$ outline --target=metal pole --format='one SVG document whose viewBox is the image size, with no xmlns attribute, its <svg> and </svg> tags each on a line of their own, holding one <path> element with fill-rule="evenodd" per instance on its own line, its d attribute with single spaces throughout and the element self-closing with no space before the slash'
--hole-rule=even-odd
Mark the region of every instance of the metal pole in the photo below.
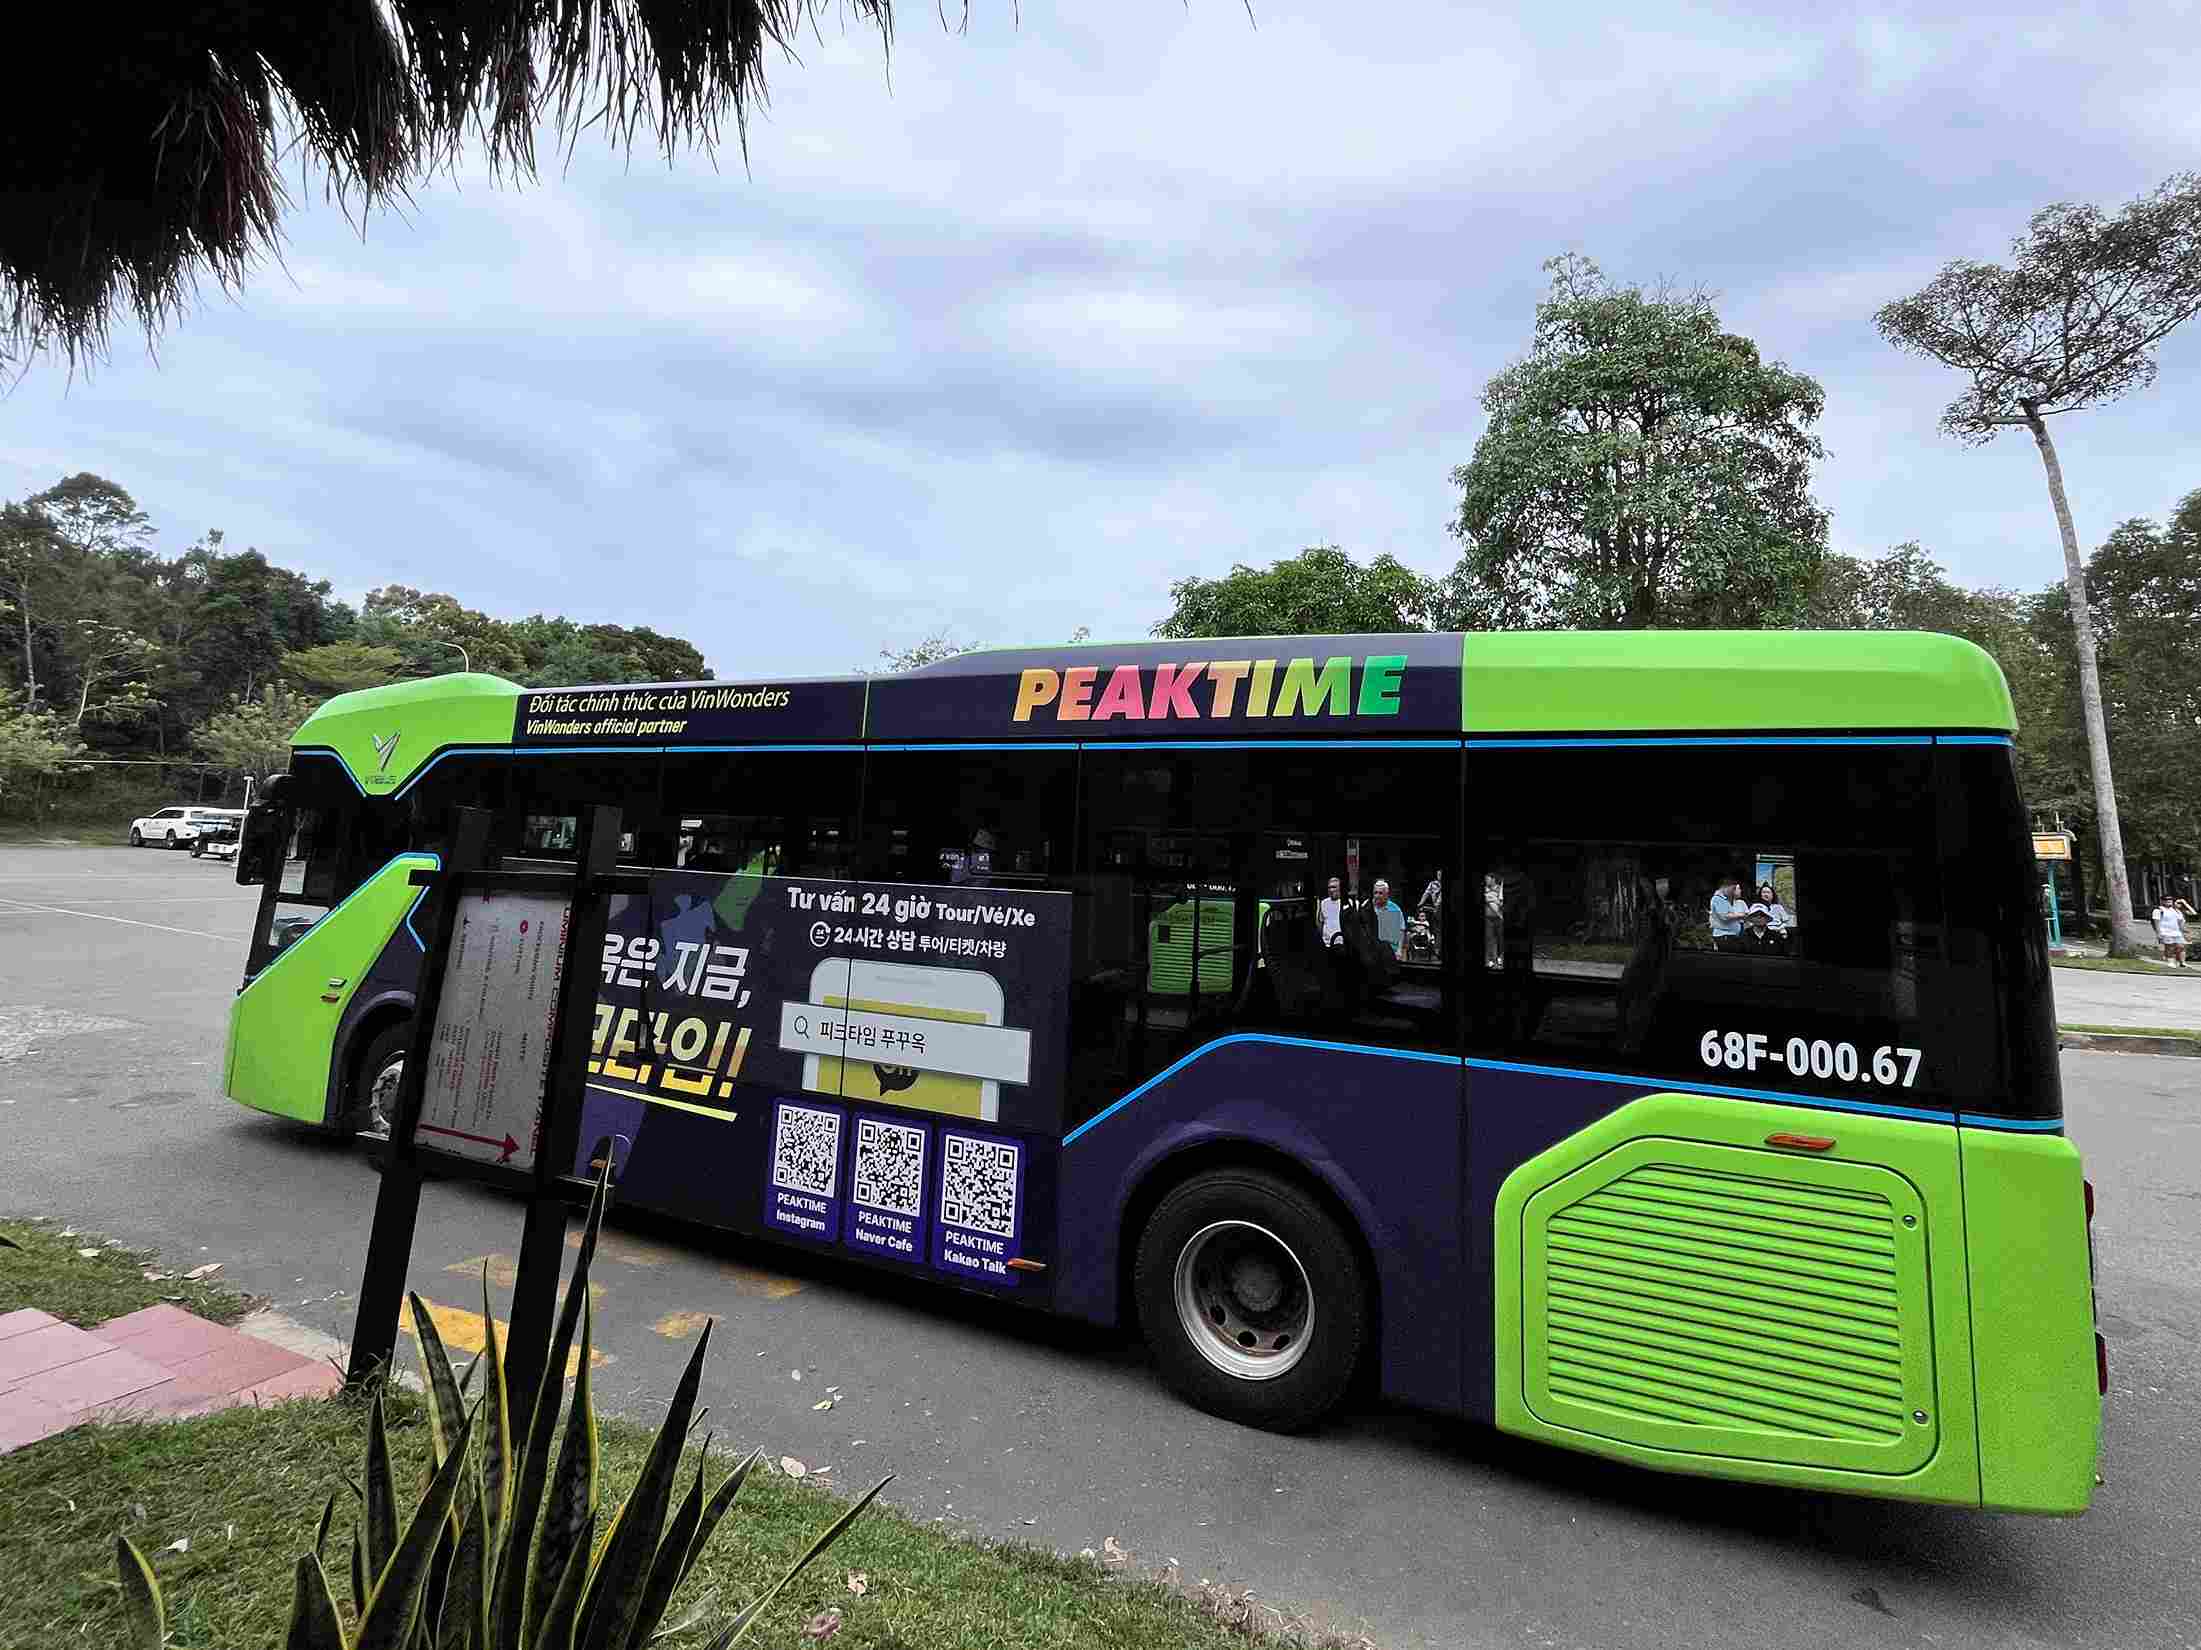
<svg viewBox="0 0 2201 1650">
<path fill-rule="evenodd" d="M 461 807 L 454 811 L 449 858 L 435 885 L 439 896 L 416 987 L 412 1035 L 384 1157 L 382 1174 L 361 1282 L 346 1377 L 347 1386 L 356 1388 L 387 1369 L 392 1361 L 416 1227 L 422 1176 L 414 1143 L 442 992 L 445 963 L 458 916 L 460 877 L 485 866 L 493 816 L 485 810 Z"/>
</svg>

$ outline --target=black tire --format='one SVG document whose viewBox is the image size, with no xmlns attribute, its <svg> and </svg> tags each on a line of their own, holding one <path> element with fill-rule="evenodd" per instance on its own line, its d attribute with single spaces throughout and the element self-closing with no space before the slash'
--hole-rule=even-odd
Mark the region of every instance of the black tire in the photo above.
<svg viewBox="0 0 2201 1650">
<path fill-rule="evenodd" d="M 1134 1270 L 1134 1297 L 1144 1337 L 1160 1373 L 1181 1396 L 1210 1413 L 1268 1431 L 1294 1431 L 1312 1424 L 1337 1404 L 1352 1382 L 1371 1329 L 1368 1282 L 1353 1245 L 1335 1219 L 1302 1187 L 1263 1170 L 1234 1168 L 1204 1172 L 1169 1192 L 1154 1209 L 1140 1237 Z"/>
<path fill-rule="evenodd" d="M 167 849 L 174 850 L 178 845 L 178 839 L 174 830 L 170 829 L 166 834 L 165 841 Z"/>
<path fill-rule="evenodd" d="M 129 837 L 129 844 L 134 848 L 140 848 L 144 846 L 144 838 L 142 832 L 134 825 L 130 830 Z"/>
<path fill-rule="evenodd" d="M 204 856 L 204 839 L 196 836 L 190 844 L 190 856 L 196 858 Z"/>
<path fill-rule="evenodd" d="M 334 1125 L 343 1133 L 375 1133 L 378 1125 L 386 1132 L 388 1117 L 376 1115 L 376 1085 L 387 1077 L 394 1087 L 395 1074 L 402 1071 L 403 1062 L 410 1045 L 412 1029 L 408 1019 L 386 1026 L 373 1037 L 356 1066 L 341 1112 Z M 394 1101 L 393 1088 L 385 1087 L 381 1097 L 385 1107 Z"/>
</svg>

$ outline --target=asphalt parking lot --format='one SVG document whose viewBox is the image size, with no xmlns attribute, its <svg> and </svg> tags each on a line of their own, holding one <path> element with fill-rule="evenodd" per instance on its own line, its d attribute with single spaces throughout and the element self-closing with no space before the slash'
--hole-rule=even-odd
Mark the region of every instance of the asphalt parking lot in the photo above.
<svg viewBox="0 0 2201 1650">
<path fill-rule="evenodd" d="M 622 1229 L 607 1239 L 600 1269 L 601 1401 L 641 1415 L 672 1380 L 704 1315 L 721 1320 L 705 1394 L 720 1430 L 856 1484 L 895 1470 L 897 1500 L 919 1516 L 1075 1551 L 1113 1536 L 1144 1565 L 1227 1579 L 1390 1646 L 2109 1646 L 2139 1650 L 2201 1643 L 2201 1067 L 2201 1059 L 2067 1054 L 2069 1123 L 2100 1193 L 2100 1289 L 2114 1381 L 2096 1510 L 2078 1521 L 2026 1519 L 1697 1483 L 1520 1446 L 1485 1430 L 1389 1410 L 1363 1410 L 1309 1437 L 1280 1438 L 1236 1428 L 1183 1407 L 1153 1380 L 1136 1346 L 746 1243 L 685 1231 Z M 0 848 L 0 1211 L 49 1214 L 190 1263 L 219 1259 L 226 1277 L 311 1325 L 344 1335 L 377 1179 L 354 1147 L 241 1110 L 218 1097 L 225 1009 L 238 980 L 253 902 L 224 866 L 123 849 Z M 520 1209 L 482 1191 L 438 1182 L 427 1189 L 411 1285 L 464 1326 L 482 1264 L 507 1283 Z"/>
</svg>

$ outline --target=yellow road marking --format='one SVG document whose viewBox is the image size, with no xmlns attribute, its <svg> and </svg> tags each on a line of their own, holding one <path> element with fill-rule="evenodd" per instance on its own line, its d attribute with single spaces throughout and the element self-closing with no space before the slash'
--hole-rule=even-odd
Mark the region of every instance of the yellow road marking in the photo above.
<svg viewBox="0 0 2201 1650">
<path fill-rule="evenodd" d="M 657 1243 L 631 1235 L 600 1232 L 597 1251 L 601 1258 L 637 1266 L 655 1266 L 670 1261 L 707 1265 L 738 1294 L 777 1300 L 800 1293 L 804 1286 L 799 1280 L 733 1262 L 718 1260 L 687 1249 Z M 568 1235 L 568 1248 L 579 1249 L 580 1232 Z"/>
<path fill-rule="evenodd" d="M 505 1290 L 515 1287 L 517 1276 L 516 1258 L 499 1253 L 486 1255 L 474 1257 L 448 1265 L 443 1270 L 479 1281 L 486 1263 L 490 1283 Z M 592 1278 L 589 1285 L 591 1302 L 601 1307 L 606 1294 L 606 1286 Z"/>
<path fill-rule="evenodd" d="M 453 1352 L 480 1353 L 487 1345 L 483 1317 L 478 1313 L 426 1301 L 429 1317 L 447 1349 Z M 578 1374 L 580 1350 L 576 1345 L 568 1353 L 565 1375 L 570 1380 Z M 590 1350 L 590 1367 L 597 1370 L 614 1360 L 593 1345 Z M 400 1327 L 408 1333 L 415 1333 L 409 1300 L 400 1312 Z M 502 1347 L 508 1338 L 508 1327 L 504 1320 L 492 1320 Z"/>
</svg>

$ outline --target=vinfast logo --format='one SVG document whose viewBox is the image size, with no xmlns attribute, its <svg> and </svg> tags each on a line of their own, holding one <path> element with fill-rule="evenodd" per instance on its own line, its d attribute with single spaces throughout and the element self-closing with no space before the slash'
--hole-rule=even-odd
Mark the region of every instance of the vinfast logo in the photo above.
<svg viewBox="0 0 2201 1650">
<path fill-rule="evenodd" d="M 386 773 L 401 736 L 401 732 L 392 732 L 388 737 L 369 735 L 378 757 L 377 773 Z"/>
<path fill-rule="evenodd" d="M 1407 662 L 1404 655 L 1238 660 L 1130 665 L 1022 670 L 1012 719 L 1019 722 L 1181 721 L 1398 715 Z"/>
</svg>

